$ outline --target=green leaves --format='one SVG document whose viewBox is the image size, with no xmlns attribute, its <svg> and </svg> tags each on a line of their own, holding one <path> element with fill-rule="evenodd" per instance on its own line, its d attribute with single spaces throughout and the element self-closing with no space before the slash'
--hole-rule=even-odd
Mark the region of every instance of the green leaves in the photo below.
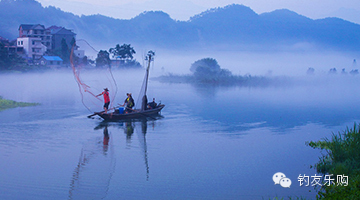
<svg viewBox="0 0 360 200">
<path fill-rule="evenodd" d="M 132 60 L 133 58 L 133 54 L 136 54 L 136 52 L 130 44 L 124 44 L 120 46 L 118 43 L 115 48 L 110 48 L 109 51 L 113 58 L 119 58 L 121 60 Z"/>
<path fill-rule="evenodd" d="M 318 195 L 318 199 L 353 199 L 353 197 L 358 197 L 360 193 L 360 132 L 359 125 L 354 124 L 354 127 L 351 129 L 347 128 L 343 133 L 333 134 L 331 139 L 326 138 L 321 141 L 310 141 L 305 144 L 315 149 L 321 149 L 327 152 L 320 157 L 319 156 L 319 161 L 315 165 L 317 172 L 325 175 L 327 174 L 331 174 L 335 176 L 340 175 L 345 175 L 349 177 L 349 185 L 345 187 L 346 186 L 323 186 L 321 191 L 319 191 Z"/>
</svg>

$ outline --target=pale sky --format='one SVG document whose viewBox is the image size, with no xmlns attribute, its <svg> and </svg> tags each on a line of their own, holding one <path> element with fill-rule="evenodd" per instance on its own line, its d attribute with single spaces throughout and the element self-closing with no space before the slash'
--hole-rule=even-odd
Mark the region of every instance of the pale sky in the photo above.
<svg viewBox="0 0 360 200">
<path fill-rule="evenodd" d="M 259 14 L 285 8 L 296 12 L 299 14 L 315 19 L 327 17 L 339 17 L 353 22 L 360 23 L 360 0 L 270 0 L 188 0 L 36 0 L 46 7 L 50 5 L 59 8 L 64 11 L 73 13 L 77 15 L 84 15 L 99 14 L 115 18 L 124 19 L 131 19 L 144 11 L 161 10 L 169 14 L 171 18 L 178 20 L 186 21 L 191 17 L 204 11 L 211 8 L 222 7 L 231 4 L 241 4 L 249 7 L 257 13 Z"/>
</svg>

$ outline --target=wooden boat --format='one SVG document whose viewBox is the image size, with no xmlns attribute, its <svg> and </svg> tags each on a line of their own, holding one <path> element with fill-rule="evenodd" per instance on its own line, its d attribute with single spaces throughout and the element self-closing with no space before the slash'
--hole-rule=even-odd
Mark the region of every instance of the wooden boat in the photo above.
<svg viewBox="0 0 360 200">
<path fill-rule="evenodd" d="M 134 110 L 133 112 L 127 113 L 121 113 L 121 114 L 117 112 L 106 113 L 102 112 L 96 113 L 95 114 L 99 116 L 105 120 L 112 121 L 122 120 L 131 119 L 150 118 L 156 118 L 156 116 L 158 116 L 161 111 L 165 106 L 164 104 L 161 104 L 152 109 L 140 110 L 142 109 Z"/>
<path fill-rule="evenodd" d="M 139 95 L 143 95 L 142 100 L 141 108 L 139 109 L 135 109 L 131 112 L 127 113 L 122 113 L 115 110 L 114 112 L 108 113 L 103 112 L 105 111 L 100 112 L 96 112 L 92 115 L 88 116 L 89 117 L 96 115 L 97 115 L 106 120 L 112 121 L 117 120 L 133 119 L 148 118 L 156 118 L 153 116 L 159 115 L 160 111 L 165 107 L 165 105 L 160 103 L 160 104 L 152 108 L 149 108 L 146 94 L 149 75 L 149 70 L 151 61 L 152 61 L 155 54 L 153 51 L 149 51 L 146 57 L 147 62 L 148 60 L 148 65 L 146 71 L 143 86 L 143 94 Z"/>
</svg>

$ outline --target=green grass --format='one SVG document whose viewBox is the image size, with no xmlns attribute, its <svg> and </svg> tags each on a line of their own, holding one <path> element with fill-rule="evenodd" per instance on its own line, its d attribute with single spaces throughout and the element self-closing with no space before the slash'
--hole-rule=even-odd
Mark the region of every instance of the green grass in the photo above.
<svg viewBox="0 0 360 200">
<path fill-rule="evenodd" d="M 325 151 L 314 166 L 317 172 L 324 175 L 333 175 L 333 177 L 337 177 L 337 175 L 343 175 L 348 176 L 348 186 L 330 185 L 332 186 L 322 186 L 321 190 L 318 192 L 317 199 L 358 199 L 360 196 L 360 132 L 359 125 L 354 124 L 354 127 L 350 129 L 348 127 L 343 133 L 333 134 L 331 139 L 326 138 L 320 141 L 312 142 L 307 142 L 307 145 L 315 149 L 320 149 Z"/>
<path fill-rule="evenodd" d="M 18 102 L 11 100 L 3 99 L 0 95 L 0 111 L 4 111 L 3 110 L 12 108 L 21 107 L 33 106 L 40 105 L 39 103 L 30 103 L 22 102 Z"/>
</svg>

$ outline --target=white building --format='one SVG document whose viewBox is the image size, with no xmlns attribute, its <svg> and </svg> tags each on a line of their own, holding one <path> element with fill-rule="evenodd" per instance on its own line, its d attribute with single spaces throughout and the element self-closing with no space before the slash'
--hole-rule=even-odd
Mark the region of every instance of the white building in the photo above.
<svg viewBox="0 0 360 200">
<path fill-rule="evenodd" d="M 41 38 L 41 40 L 42 44 L 46 46 L 48 50 L 50 50 L 52 45 L 51 42 L 52 40 L 51 35 L 49 30 L 45 29 L 44 25 L 38 24 L 21 24 L 19 27 L 19 37 L 26 37 Z"/>
<path fill-rule="evenodd" d="M 46 46 L 42 44 L 41 38 L 29 37 L 20 37 L 18 38 L 17 39 L 17 46 L 19 47 L 23 47 L 24 50 L 26 55 L 27 55 L 27 59 L 38 60 L 43 56 L 47 49 Z"/>
</svg>

